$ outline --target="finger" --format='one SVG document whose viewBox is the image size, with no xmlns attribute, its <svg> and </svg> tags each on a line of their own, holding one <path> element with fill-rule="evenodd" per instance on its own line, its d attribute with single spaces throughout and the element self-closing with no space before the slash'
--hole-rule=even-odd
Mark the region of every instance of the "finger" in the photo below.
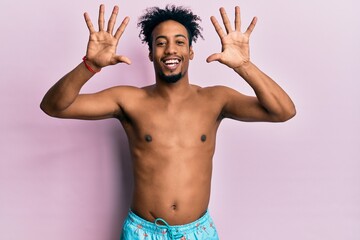
<svg viewBox="0 0 360 240">
<path fill-rule="evenodd" d="M 111 61 L 113 65 L 117 64 L 118 63 L 125 63 L 129 65 L 131 64 L 131 60 L 128 57 L 120 55 L 117 55 L 113 57 L 112 61 Z"/>
<path fill-rule="evenodd" d="M 205 60 L 209 63 L 215 61 L 219 61 L 221 59 L 221 55 L 220 53 L 216 53 L 211 55 Z"/>
<path fill-rule="evenodd" d="M 235 8 L 235 30 L 237 31 L 241 31 L 241 21 L 240 8 L 241 7 L 237 6 Z"/>
<path fill-rule="evenodd" d="M 99 17 L 98 19 L 99 31 L 103 31 L 104 27 L 104 15 L 105 7 L 102 3 L 99 8 Z"/>
<path fill-rule="evenodd" d="M 89 30 L 90 34 L 96 32 L 93 25 L 88 13 L 84 13 L 84 16 L 86 24 Z"/>
<path fill-rule="evenodd" d="M 226 35 L 223 30 L 222 28 L 215 17 L 213 16 L 210 18 L 213 25 L 219 37 L 222 38 Z"/>
<path fill-rule="evenodd" d="M 119 10 L 118 6 L 114 6 L 113 11 L 109 20 L 108 25 L 107 32 L 111 34 L 113 33 L 113 29 L 115 25 L 118 12 L 118 8 Z"/>
<path fill-rule="evenodd" d="M 221 15 L 225 28 L 227 32 L 228 33 L 232 31 L 233 31 L 231 25 L 231 24 L 228 17 L 226 12 L 224 8 L 222 7 L 221 6 L 220 11 Z"/>
<path fill-rule="evenodd" d="M 130 20 L 130 18 L 129 17 L 125 17 L 121 24 L 117 30 L 114 36 L 117 40 L 119 40 L 123 33 L 127 25 Z"/>
<path fill-rule="evenodd" d="M 247 36 L 250 36 L 256 25 L 257 21 L 257 17 L 254 17 L 252 20 L 245 33 Z"/>
</svg>

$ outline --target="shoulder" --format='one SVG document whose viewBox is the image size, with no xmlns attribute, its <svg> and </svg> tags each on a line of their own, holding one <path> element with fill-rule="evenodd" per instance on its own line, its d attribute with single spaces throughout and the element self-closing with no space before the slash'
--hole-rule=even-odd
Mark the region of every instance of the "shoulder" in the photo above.
<svg viewBox="0 0 360 240">
<path fill-rule="evenodd" d="M 220 85 L 214 85 L 216 86 L 200 87 L 198 89 L 198 93 L 212 98 L 218 98 L 223 99 L 235 94 L 241 94 L 232 88 Z"/>
<path fill-rule="evenodd" d="M 134 86 L 122 85 L 120 86 L 115 86 L 107 89 L 105 90 L 111 92 L 116 93 L 120 92 L 124 93 L 128 92 L 133 93 L 140 93 L 144 91 L 143 88 L 136 87 Z"/>
<path fill-rule="evenodd" d="M 138 88 L 140 87 L 121 85 L 123 86 L 115 86 L 104 90 L 105 93 L 113 96 L 113 97 L 122 99 L 126 99 L 130 97 L 134 99 L 135 98 L 144 96 L 148 93 L 147 92 L 144 88 Z"/>
<path fill-rule="evenodd" d="M 140 105 L 146 100 L 149 95 L 148 90 L 144 87 L 129 86 L 125 85 L 120 85 L 122 86 L 116 86 L 109 88 L 105 90 L 106 94 L 112 98 L 114 102 L 116 102 L 119 107 L 119 111 L 117 112 L 116 117 L 121 120 L 124 120 L 128 118 L 129 113 L 130 113 L 135 109 L 136 111 Z"/>
<path fill-rule="evenodd" d="M 99 94 L 99 98 L 102 102 L 107 100 L 117 104 L 120 108 L 121 109 L 126 108 L 144 100 L 148 95 L 147 91 L 142 88 L 137 87 L 133 86 L 122 85 L 120 86 L 115 86 L 104 90 L 98 93 Z"/>
</svg>

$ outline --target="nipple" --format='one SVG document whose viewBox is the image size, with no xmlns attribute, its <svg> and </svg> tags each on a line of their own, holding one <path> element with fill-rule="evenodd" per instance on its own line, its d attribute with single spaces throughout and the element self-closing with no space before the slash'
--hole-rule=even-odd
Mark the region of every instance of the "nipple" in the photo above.
<svg viewBox="0 0 360 240">
<path fill-rule="evenodd" d="M 204 133 L 201 137 L 201 141 L 204 142 L 205 142 L 207 137 L 206 136 Z"/>
<path fill-rule="evenodd" d="M 152 141 L 152 137 L 151 136 L 147 134 L 146 136 L 145 134 L 145 138 L 146 142 L 151 142 Z"/>
</svg>

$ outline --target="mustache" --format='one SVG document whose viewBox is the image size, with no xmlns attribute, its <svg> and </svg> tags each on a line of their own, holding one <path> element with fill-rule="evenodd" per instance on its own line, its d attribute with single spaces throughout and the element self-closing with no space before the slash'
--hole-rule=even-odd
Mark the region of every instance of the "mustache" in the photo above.
<svg viewBox="0 0 360 240">
<path fill-rule="evenodd" d="M 173 55 L 168 55 L 166 56 L 165 56 L 160 59 L 161 61 L 165 61 L 165 60 L 174 58 L 179 59 L 182 61 L 184 61 L 184 57 L 183 56 Z"/>
</svg>

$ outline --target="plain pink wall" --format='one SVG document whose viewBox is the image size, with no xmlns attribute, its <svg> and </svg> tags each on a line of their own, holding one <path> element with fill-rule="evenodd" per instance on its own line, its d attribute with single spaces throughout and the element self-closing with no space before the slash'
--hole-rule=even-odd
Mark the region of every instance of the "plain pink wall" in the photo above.
<svg viewBox="0 0 360 240">
<path fill-rule="evenodd" d="M 219 16 L 218 7 L 225 6 L 231 15 L 236 4 L 241 5 L 244 28 L 255 14 L 259 19 L 251 40 L 252 61 L 276 80 L 291 95 L 297 106 L 298 114 L 293 120 L 281 124 L 259 123 L 244 123 L 225 120 L 219 130 L 215 155 L 212 194 L 210 209 L 222 239 L 271 240 L 360 240 L 360 108 L 358 71 L 360 66 L 360 19 L 357 14 L 360 5 L 356 0 L 333 1 L 292 1 L 286 0 L 262 1 L 227 1 L 223 3 L 208 1 L 175 0 L 171 3 L 189 6 L 202 17 L 205 38 L 194 45 L 195 57 L 190 68 L 190 78 L 193 83 L 203 86 L 220 84 L 229 86 L 251 95 L 251 89 L 230 69 L 217 63 L 206 64 L 205 57 L 220 50 L 220 42 L 209 20 L 210 15 Z M 126 138 L 120 124 L 115 120 L 92 121 L 62 120 L 50 118 L 40 111 L 39 104 L 44 93 L 62 76 L 78 64 L 85 53 L 88 33 L 81 13 L 88 11 L 95 22 L 100 1 L 25 1 L 1 0 L 0 5 L 1 44 L 0 99 L 0 240 L 42 239 L 111 240 L 118 239 L 122 222 L 129 205 L 132 184 L 131 167 Z M 109 10 L 115 4 L 120 5 L 120 18 L 128 15 L 132 18 L 117 51 L 128 56 L 133 60 L 132 66 L 122 65 L 106 68 L 84 87 L 84 92 L 91 92 L 119 84 L 142 86 L 153 83 L 152 65 L 147 59 L 147 49 L 138 38 L 137 18 L 147 6 L 165 5 L 165 1 L 103 1 Z"/>
</svg>

